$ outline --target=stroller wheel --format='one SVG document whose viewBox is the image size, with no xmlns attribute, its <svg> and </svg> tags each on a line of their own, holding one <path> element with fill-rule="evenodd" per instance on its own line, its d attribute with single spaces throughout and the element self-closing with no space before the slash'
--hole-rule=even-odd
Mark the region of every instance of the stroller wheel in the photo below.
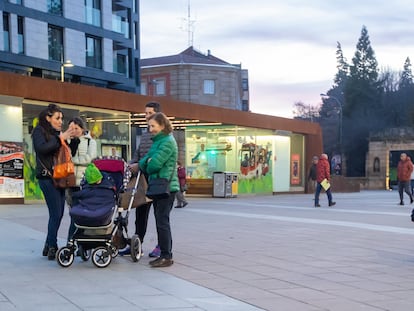
<svg viewBox="0 0 414 311">
<path fill-rule="evenodd" d="M 69 267 L 73 262 L 75 257 L 72 249 L 66 246 L 59 249 L 56 255 L 56 258 L 60 266 L 65 267 Z"/>
<path fill-rule="evenodd" d="M 91 255 L 91 251 L 90 249 L 86 250 L 82 245 L 79 245 L 78 248 L 78 252 L 80 256 L 83 261 L 88 261 L 90 259 Z"/>
<path fill-rule="evenodd" d="M 111 255 L 114 259 L 115 258 L 119 255 L 119 250 L 116 246 L 112 245 L 111 246 L 111 253 L 112 251 Z"/>
<path fill-rule="evenodd" d="M 92 252 L 92 261 L 96 267 L 100 268 L 104 268 L 108 266 L 111 262 L 112 261 L 111 250 L 108 250 L 105 246 L 101 246 L 97 248 Z"/>
<path fill-rule="evenodd" d="M 142 248 L 140 239 L 137 235 L 133 235 L 131 238 L 130 247 L 131 253 L 131 257 L 132 261 L 136 262 L 139 261 L 142 256 Z"/>
</svg>

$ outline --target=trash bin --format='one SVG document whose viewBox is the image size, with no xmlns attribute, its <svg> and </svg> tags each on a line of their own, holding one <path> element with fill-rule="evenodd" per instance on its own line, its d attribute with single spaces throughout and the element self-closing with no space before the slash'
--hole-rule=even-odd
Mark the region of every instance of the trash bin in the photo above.
<svg viewBox="0 0 414 311">
<path fill-rule="evenodd" d="M 238 173 L 230 172 L 213 172 L 213 197 L 220 197 L 224 198 L 231 197 L 236 197 L 238 193 Z"/>
</svg>

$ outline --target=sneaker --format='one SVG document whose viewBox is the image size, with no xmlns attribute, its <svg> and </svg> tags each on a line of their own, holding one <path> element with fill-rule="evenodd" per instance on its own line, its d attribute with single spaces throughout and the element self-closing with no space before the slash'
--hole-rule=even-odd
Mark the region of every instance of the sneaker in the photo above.
<svg viewBox="0 0 414 311">
<path fill-rule="evenodd" d="M 176 208 L 182 208 L 184 206 L 178 205 L 176 206 L 174 207 Z"/>
<path fill-rule="evenodd" d="M 122 256 L 126 256 L 131 254 L 131 252 L 130 245 L 127 245 L 126 247 L 120 250 L 119 251 L 119 255 Z"/>
<path fill-rule="evenodd" d="M 49 261 L 50 260 L 54 260 L 56 259 L 57 247 L 49 247 L 47 255 Z"/>
<path fill-rule="evenodd" d="M 161 251 L 159 245 L 157 245 L 153 250 L 153 251 L 149 253 L 149 257 L 160 257 L 161 253 Z"/>
<path fill-rule="evenodd" d="M 404 205 L 404 202 L 402 201 L 398 204 L 400 205 Z"/>
<path fill-rule="evenodd" d="M 183 203 L 183 206 L 181 207 L 184 207 L 188 205 L 188 202 Z"/>
<path fill-rule="evenodd" d="M 319 204 L 315 204 L 314 208 L 315 207 L 321 207 L 321 205 Z"/>
<path fill-rule="evenodd" d="M 167 267 L 171 266 L 174 262 L 173 259 L 165 258 L 158 258 L 149 262 L 150 266 L 154 268 L 163 267 Z"/>
<path fill-rule="evenodd" d="M 49 248 L 48 244 L 45 244 L 43 250 L 42 251 L 42 255 L 46 257 L 48 254 Z"/>
<path fill-rule="evenodd" d="M 335 202 L 330 202 L 329 205 L 330 207 L 335 205 L 337 203 Z"/>
</svg>

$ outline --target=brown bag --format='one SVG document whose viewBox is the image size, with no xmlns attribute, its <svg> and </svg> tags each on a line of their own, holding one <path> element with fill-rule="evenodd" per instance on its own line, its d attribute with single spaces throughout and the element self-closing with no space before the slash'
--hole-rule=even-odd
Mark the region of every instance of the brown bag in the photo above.
<svg viewBox="0 0 414 311">
<path fill-rule="evenodd" d="M 144 174 L 138 172 L 139 178 L 137 188 L 132 204 L 131 208 L 136 208 L 140 206 L 148 203 L 152 201 L 145 196 L 148 186 Z M 137 176 L 133 176 L 129 181 L 126 188 L 120 194 L 120 202 L 119 206 L 126 210 L 128 209 L 137 178 Z"/>
<path fill-rule="evenodd" d="M 76 185 L 76 178 L 74 173 L 71 173 L 65 177 L 57 179 L 56 178 L 52 178 L 54 185 L 57 188 L 64 188 L 75 187 Z"/>
<path fill-rule="evenodd" d="M 57 153 L 54 158 L 53 177 L 53 178 L 57 180 L 65 178 L 69 176 L 70 175 L 74 174 L 75 169 L 74 168 L 74 164 L 72 161 L 71 156 L 71 152 L 69 147 L 66 143 L 62 137 L 60 137 L 61 145 Z M 72 177 L 70 177 L 71 181 Z"/>
</svg>

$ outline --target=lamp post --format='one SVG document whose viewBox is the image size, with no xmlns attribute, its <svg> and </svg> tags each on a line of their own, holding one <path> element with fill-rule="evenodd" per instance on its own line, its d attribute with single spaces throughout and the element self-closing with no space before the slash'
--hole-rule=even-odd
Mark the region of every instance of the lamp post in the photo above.
<svg viewBox="0 0 414 311">
<path fill-rule="evenodd" d="M 321 93 L 320 96 L 323 98 L 330 98 L 334 100 L 337 104 L 339 108 L 339 114 L 340 112 L 339 121 L 339 150 L 341 158 L 341 165 L 342 163 L 342 134 L 343 128 L 342 130 L 343 124 L 343 107 L 341 102 L 338 98 L 334 96 Z"/>
<path fill-rule="evenodd" d="M 64 68 L 67 68 L 74 67 L 74 65 L 70 60 L 66 60 L 64 63 L 62 60 L 61 65 L 61 82 L 64 82 Z"/>
</svg>

